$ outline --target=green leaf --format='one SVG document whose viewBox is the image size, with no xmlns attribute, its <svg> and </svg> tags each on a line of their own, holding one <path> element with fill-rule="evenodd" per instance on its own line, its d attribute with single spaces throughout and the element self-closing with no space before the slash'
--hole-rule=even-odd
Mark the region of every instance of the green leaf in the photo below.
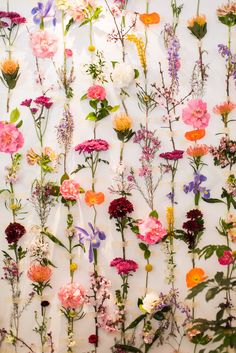
<svg viewBox="0 0 236 353">
<path fill-rule="evenodd" d="M 102 8 L 101 7 L 97 7 L 92 17 L 93 21 L 94 20 L 98 19 L 99 16 L 102 11 Z"/>
<path fill-rule="evenodd" d="M 65 30 L 65 34 L 67 34 L 71 26 L 74 22 L 74 20 L 75 19 L 71 18 L 66 26 Z"/>
<path fill-rule="evenodd" d="M 135 79 L 139 77 L 139 71 L 136 69 L 134 69 L 134 77 Z"/>
<path fill-rule="evenodd" d="M 89 104 L 92 108 L 96 110 L 97 109 L 98 101 L 93 99 L 89 101 Z"/>
<path fill-rule="evenodd" d="M 10 115 L 10 122 L 13 123 L 14 123 L 18 120 L 20 115 L 20 110 L 19 112 L 18 108 L 16 108 L 13 110 L 12 111 Z"/>
<path fill-rule="evenodd" d="M 208 199 L 202 198 L 202 200 L 208 203 L 225 203 L 225 202 L 219 199 L 215 198 L 210 198 Z"/>
<path fill-rule="evenodd" d="M 23 124 L 23 120 L 21 120 L 17 123 L 16 128 L 20 128 Z"/>
<path fill-rule="evenodd" d="M 216 282 L 220 285 L 224 276 L 224 273 L 222 272 L 217 272 L 214 278 L 215 278 Z"/>
<path fill-rule="evenodd" d="M 143 314 L 139 316 L 132 322 L 131 323 L 125 330 L 126 331 L 130 329 L 132 329 L 136 327 L 146 316 L 146 314 Z"/>
<path fill-rule="evenodd" d="M 158 219 L 158 214 L 156 210 L 153 210 L 153 211 L 149 213 L 149 217 L 153 217 Z"/>
<path fill-rule="evenodd" d="M 80 99 L 81 101 L 87 99 L 87 93 L 83 95 Z"/>
<path fill-rule="evenodd" d="M 216 287 L 212 288 L 208 289 L 208 290 L 205 297 L 207 302 L 213 299 L 218 292 L 218 287 Z"/>
<path fill-rule="evenodd" d="M 164 314 L 160 311 L 161 312 L 156 312 L 153 316 L 153 318 L 157 320 L 157 321 L 161 321 L 165 318 Z"/>
<path fill-rule="evenodd" d="M 113 69 L 114 69 L 116 65 L 118 62 L 116 61 L 111 61 Z"/>
<path fill-rule="evenodd" d="M 60 181 L 61 185 L 62 184 L 64 180 L 68 180 L 69 179 L 69 175 L 66 173 L 64 173 L 61 178 Z"/>
<path fill-rule="evenodd" d="M 46 231 L 43 231 L 45 232 L 41 232 L 48 237 L 48 238 L 56 244 L 64 248 L 68 251 L 67 247 L 56 237 L 52 234 Z"/>
<path fill-rule="evenodd" d="M 111 108 L 113 109 L 110 109 L 110 112 L 116 112 L 119 108 L 121 106 L 117 105 Z"/>
<path fill-rule="evenodd" d="M 10 190 L 6 189 L 0 189 L 0 194 L 4 192 L 5 192 L 5 191 L 10 193 Z"/>
<path fill-rule="evenodd" d="M 94 112 L 90 112 L 86 117 L 86 120 L 95 121 L 97 120 L 97 117 L 95 113 Z"/>
<path fill-rule="evenodd" d="M 128 352 L 142 353 L 143 352 L 139 349 L 135 347 L 129 345 L 117 344 L 116 343 L 115 347 L 125 351 Z"/>
<path fill-rule="evenodd" d="M 144 252 L 144 257 L 146 260 L 150 258 L 151 254 L 150 250 L 146 249 Z"/>
<path fill-rule="evenodd" d="M 148 250 L 147 245 L 143 243 L 139 243 L 139 248 L 144 251 Z"/>
<path fill-rule="evenodd" d="M 81 27 L 90 22 L 90 19 L 87 19 L 85 20 L 81 23 L 79 27 Z"/>
</svg>

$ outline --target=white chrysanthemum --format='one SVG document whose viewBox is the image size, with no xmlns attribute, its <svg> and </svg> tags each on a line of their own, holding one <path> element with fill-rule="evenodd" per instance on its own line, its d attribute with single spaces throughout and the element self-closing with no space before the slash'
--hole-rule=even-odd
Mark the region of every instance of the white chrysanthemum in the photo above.
<svg viewBox="0 0 236 353">
<path fill-rule="evenodd" d="M 123 63 L 120 63 L 116 64 L 112 74 L 113 83 L 115 87 L 120 88 L 127 88 L 131 83 L 134 79 L 134 70 L 129 64 Z"/>
<path fill-rule="evenodd" d="M 161 301 L 160 298 L 157 293 L 153 292 L 148 294 L 147 294 L 143 300 L 142 308 L 146 311 L 146 312 L 151 313 L 153 310 L 158 304 Z"/>
</svg>

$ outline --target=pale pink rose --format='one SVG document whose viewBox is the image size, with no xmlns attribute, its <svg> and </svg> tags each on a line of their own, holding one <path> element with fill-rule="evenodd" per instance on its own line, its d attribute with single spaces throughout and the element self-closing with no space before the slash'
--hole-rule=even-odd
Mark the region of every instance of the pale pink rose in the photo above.
<svg viewBox="0 0 236 353">
<path fill-rule="evenodd" d="M 194 128 L 199 129 L 205 128 L 207 127 L 209 123 L 210 115 L 207 111 L 207 104 L 205 103 L 200 99 L 191 99 L 193 100 L 189 101 L 187 107 L 183 109 L 182 113 L 182 117 L 185 124 L 190 125 L 192 125 Z"/>
<path fill-rule="evenodd" d="M 75 180 L 71 179 L 67 179 L 66 181 L 65 179 L 60 187 L 60 192 L 64 199 L 69 200 L 75 200 L 78 198 L 80 191 L 80 186 Z"/>
<path fill-rule="evenodd" d="M 219 258 L 218 259 L 219 263 L 224 266 L 226 266 L 232 264 L 234 262 L 234 258 L 231 251 L 227 250 L 225 250 L 223 256 L 222 256 Z"/>
<path fill-rule="evenodd" d="M 75 309 L 84 304 L 86 291 L 85 290 L 82 286 L 77 283 L 70 283 L 60 288 L 58 295 L 59 299 L 61 303 L 64 308 L 73 309 Z"/>
<path fill-rule="evenodd" d="M 104 87 L 99 85 L 94 85 L 92 86 L 88 89 L 87 94 L 88 98 L 99 100 L 104 100 L 106 97 L 106 92 Z"/>
<path fill-rule="evenodd" d="M 58 48 L 58 41 L 57 37 L 53 34 L 45 30 L 39 30 L 30 35 L 30 47 L 32 48 L 33 52 L 34 55 L 39 58 L 50 58 L 54 56 Z"/>
<path fill-rule="evenodd" d="M 149 215 L 149 217 L 145 219 L 138 222 L 139 231 L 138 238 L 148 244 L 154 244 L 158 243 L 165 237 L 167 233 L 166 229 L 162 226 L 161 222 L 155 217 L 150 217 Z"/>
<path fill-rule="evenodd" d="M 24 139 L 22 134 L 19 130 L 14 124 L 2 122 L 0 120 L 0 152 L 11 153 L 11 154 L 16 152 L 22 147 L 24 143 Z"/>
</svg>

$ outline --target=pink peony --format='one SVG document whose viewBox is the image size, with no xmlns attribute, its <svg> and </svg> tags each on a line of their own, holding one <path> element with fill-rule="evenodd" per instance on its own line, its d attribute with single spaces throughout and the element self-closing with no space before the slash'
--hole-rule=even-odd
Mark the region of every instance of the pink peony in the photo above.
<svg viewBox="0 0 236 353">
<path fill-rule="evenodd" d="M 87 97 L 92 99 L 99 100 L 104 100 L 106 97 L 106 93 L 105 88 L 99 85 L 94 85 L 90 87 L 87 92 Z"/>
<path fill-rule="evenodd" d="M 84 143 L 79 144 L 75 147 L 75 151 L 79 151 L 79 153 L 83 152 L 84 153 L 91 153 L 95 151 L 98 152 L 103 151 L 107 151 L 109 147 L 108 143 L 104 140 L 100 139 L 92 139 L 94 140 L 89 140 L 82 142 Z"/>
<path fill-rule="evenodd" d="M 32 48 L 33 52 L 34 55 L 39 58 L 52 58 L 55 54 L 58 48 L 57 43 L 58 45 L 58 40 L 56 36 L 53 34 L 45 30 L 38 30 L 38 31 L 30 35 L 30 47 Z"/>
<path fill-rule="evenodd" d="M 167 233 L 166 229 L 162 226 L 161 222 L 155 217 L 150 217 L 149 215 L 149 217 L 145 219 L 138 222 L 139 231 L 138 238 L 150 245 L 158 243 L 164 238 Z"/>
<path fill-rule="evenodd" d="M 207 104 L 205 103 L 200 99 L 191 99 L 193 100 L 189 101 L 187 107 L 183 109 L 182 113 L 182 117 L 185 124 L 190 125 L 192 125 L 194 128 L 199 129 L 206 128 L 208 125 L 210 117 L 210 115 L 207 111 Z"/>
<path fill-rule="evenodd" d="M 24 143 L 24 139 L 22 133 L 18 130 L 14 124 L 8 123 L 0 122 L 0 152 L 11 153 L 11 154 L 16 152 L 22 147 Z"/>
<path fill-rule="evenodd" d="M 225 250 L 223 256 L 222 256 L 219 258 L 218 259 L 219 263 L 224 266 L 226 266 L 232 264 L 234 262 L 234 258 L 231 251 L 227 250 Z"/>
<path fill-rule="evenodd" d="M 80 192 L 80 186 L 75 180 L 71 179 L 65 179 L 60 187 L 60 192 L 64 199 L 69 200 L 75 200 L 77 199 Z"/>
<path fill-rule="evenodd" d="M 77 283 L 70 283 L 60 288 L 58 295 L 59 299 L 61 303 L 64 308 L 73 309 L 75 309 L 84 304 L 86 291 L 85 290 L 82 286 Z"/>
</svg>

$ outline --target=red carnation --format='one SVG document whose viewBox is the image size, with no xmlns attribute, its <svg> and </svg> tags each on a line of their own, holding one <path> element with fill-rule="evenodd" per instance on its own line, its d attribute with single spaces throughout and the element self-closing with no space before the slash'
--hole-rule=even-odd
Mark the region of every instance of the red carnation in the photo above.
<svg viewBox="0 0 236 353">
<path fill-rule="evenodd" d="M 25 227 L 19 223 L 15 222 L 14 223 L 10 223 L 6 229 L 5 230 L 6 237 L 8 244 L 15 243 L 26 233 Z"/>
<path fill-rule="evenodd" d="M 122 197 L 111 201 L 111 202 L 109 206 L 108 213 L 110 214 L 110 218 L 122 218 L 126 217 L 127 214 L 133 212 L 133 206 L 131 202 L 124 197 Z"/>
<path fill-rule="evenodd" d="M 88 342 L 92 344 L 95 344 L 95 346 L 98 342 L 98 336 L 95 334 L 91 334 L 88 338 Z"/>
</svg>

